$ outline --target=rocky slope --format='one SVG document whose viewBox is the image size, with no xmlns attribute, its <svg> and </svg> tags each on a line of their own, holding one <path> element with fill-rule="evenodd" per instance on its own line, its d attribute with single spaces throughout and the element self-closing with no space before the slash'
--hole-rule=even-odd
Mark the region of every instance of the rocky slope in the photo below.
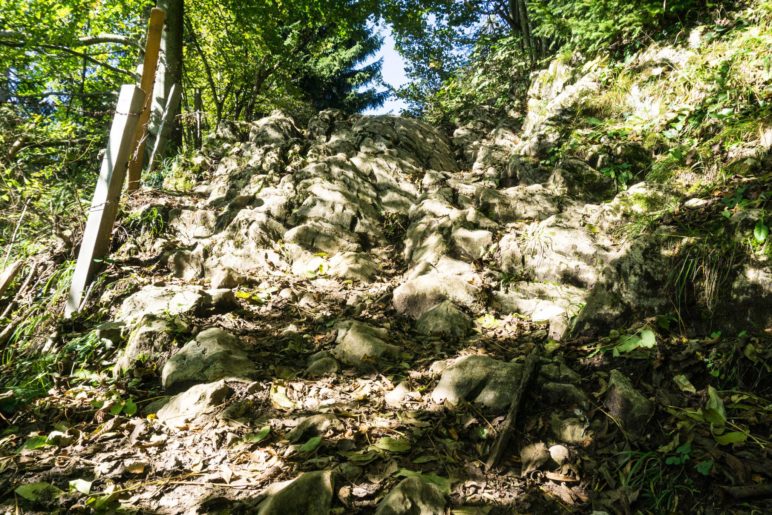
<svg viewBox="0 0 772 515">
<path fill-rule="evenodd" d="M 599 89 L 598 67 L 574 69 L 558 61 L 534 77 L 523 127 L 460 127 L 449 139 L 421 121 L 394 117 L 348 117 L 326 110 L 302 127 L 284 113 L 221 129 L 200 154 L 177 166 L 163 192 L 146 190 L 132 200 L 131 232 L 117 238 L 112 279 L 88 309 L 110 314 L 95 331 L 99 337 L 122 349 L 115 367 L 116 384 L 97 414 L 98 428 L 83 420 L 63 429 L 59 446 L 24 451 L 16 462 L 17 483 L 67 478 L 94 481 L 89 496 L 65 495 L 49 507 L 124 506 L 152 512 L 365 513 L 395 514 L 540 512 L 573 509 L 628 512 L 650 482 L 629 474 L 637 450 L 670 445 L 661 458 L 685 454 L 676 427 L 689 422 L 667 410 L 698 408 L 715 400 L 700 371 L 687 378 L 702 350 L 669 335 L 654 317 L 672 311 L 674 270 L 688 241 L 667 224 L 634 238 L 624 237 L 627 224 L 669 206 L 678 206 L 681 217 L 699 216 L 711 209 L 711 200 L 683 198 L 645 181 L 622 191 L 593 158 L 546 161 L 545 154 L 560 137 L 561 119 Z M 772 279 L 766 264 L 745 260 L 727 269 L 722 293 L 705 318 L 694 317 L 686 332 L 761 330 L 772 326 Z M 535 346 L 544 350 L 537 378 L 530 387 L 515 443 L 500 470 L 486 471 L 482 465 L 519 382 L 523 359 Z M 670 509 L 712 484 L 739 485 L 718 474 L 740 460 L 710 440 L 711 429 L 692 420 L 692 440 L 704 442 L 699 459 L 717 467 L 664 504 Z M 769 457 L 741 447 L 744 480 L 768 485 Z M 763 342 L 746 336 L 716 344 L 724 353 L 739 348 L 765 360 Z M 635 142 L 608 150 L 633 166 L 643 166 L 652 158 Z M 82 406 L 83 390 L 67 390 L 48 407 L 65 412 Z M 769 419 L 768 409 L 743 422 L 753 433 Z M 769 385 L 758 377 L 760 396 Z"/>
</svg>

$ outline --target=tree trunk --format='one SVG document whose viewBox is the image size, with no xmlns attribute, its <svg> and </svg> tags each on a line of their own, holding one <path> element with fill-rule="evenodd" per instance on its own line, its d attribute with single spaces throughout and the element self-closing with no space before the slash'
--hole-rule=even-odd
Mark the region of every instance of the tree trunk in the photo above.
<svg viewBox="0 0 772 515">
<path fill-rule="evenodd" d="M 517 14 L 520 24 L 523 40 L 532 65 L 536 62 L 536 50 L 531 35 L 530 24 L 525 0 L 510 0 L 516 4 Z"/>
<path fill-rule="evenodd" d="M 162 37 L 160 55 L 151 108 L 152 114 L 149 129 L 154 138 L 157 137 L 161 122 L 172 86 L 176 84 L 181 87 L 183 55 L 184 0 L 157 0 L 157 7 L 164 9 L 166 13 L 166 24 Z M 167 147 L 172 149 L 180 145 L 182 132 L 179 124 L 174 124 Z M 180 108 L 173 115 L 173 119 L 176 119 Z"/>
</svg>

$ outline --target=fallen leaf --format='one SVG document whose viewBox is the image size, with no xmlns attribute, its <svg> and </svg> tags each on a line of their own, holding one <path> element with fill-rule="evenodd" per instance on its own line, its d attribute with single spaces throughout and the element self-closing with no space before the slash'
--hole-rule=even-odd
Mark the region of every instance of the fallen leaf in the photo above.
<svg viewBox="0 0 772 515">
<path fill-rule="evenodd" d="M 62 494 L 64 492 L 50 483 L 42 482 L 23 484 L 15 489 L 16 494 L 23 498 L 33 502 L 50 501 Z"/>
<path fill-rule="evenodd" d="M 408 440 L 400 438 L 382 437 L 376 442 L 374 446 L 378 449 L 396 453 L 407 452 L 411 448 L 411 444 Z"/>
<path fill-rule="evenodd" d="M 298 450 L 303 453 L 308 453 L 312 452 L 318 448 L 322 441 L 322 436 L 313 436 L 301 446 L 300 446 Z"/>
<path fill-rule="evenodd" d="M 69 481 L 69 489 L 71 492 L 76 491 L 83 494 L 87 495 L 90 493 L 92 484 L 94 482 L 79 479 Z"/>
</svg>

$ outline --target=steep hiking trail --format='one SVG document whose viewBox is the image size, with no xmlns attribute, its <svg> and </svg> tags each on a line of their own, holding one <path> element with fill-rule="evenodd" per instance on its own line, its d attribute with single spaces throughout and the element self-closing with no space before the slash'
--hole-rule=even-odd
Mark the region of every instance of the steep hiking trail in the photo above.
<svg viewBox="0 0 772 515">
<path fill-rule="evenodd" d="M 707 384 L 700 345 L 667 329 L 686 322 L 656 317 L 679 301 L 668 293 L 683 257 L 668 225 L 635 238 L 621 230 L 631 219 L 670 204 L 683 204 L 675 225 L 719 206 L 687 201 L 645 182 L 620 192 L 615 181 L 578 158 L 551 163 L 536 158 L 554 142 L 562 113 L 598 88 L 596 72 L 554 63 L 533 80 L 528 113 L 520 127 L 461 127 L 449 138 L 422 121 L 388 116 L 348 116 L 325 110 L 304 126 L 278 112 L 254 122 L 223 126 L 199 154 L 178 162 L 161 189 L 144 189 L 132 196 L 113 241 L 114 251 L 81 316 L 65 326 L 93 350 L 94 365 L 117 354 L 112 378 L 83 369 L 89 380 L 73 387 L 63 382 L 12 421 L 30 438 L 6 437 L 0 486 L 9 512 L 17 502 L 36 510 L 124 510 L 157 513 L 378 514 L 629 512 L 640 497 L 668 512 L 748 502 L 760 492 L 738 491 L 738 485 L 769 485 L 768 406 L 727 422 L 728 405 L 760 405 L 771 390 L 768 376 L 746 377 L 749 392 L 723 399 Z M 743 262 L 711 309 L 712 316 L 688 323 L 695 336 L 720 328 L 769 327 L 769 269 Z M 508 447 L 496 467 L 485 466 L 514 396 L 522 397 Z M 715 340 L 711 347 L 731 353 L 767 352 L 763 340 L 740 336 Z M 646 151 L 632 143 L 614 150 L 634 167 L 646 162 Z M 526 356 L 539 353 L 533 377 L 522 381 Z M 743 437 L 748 445 L 733 453 L 720 439 Z M 679 440 L 678 429 L 690 424 L 691 439 Z"/>
</svg>

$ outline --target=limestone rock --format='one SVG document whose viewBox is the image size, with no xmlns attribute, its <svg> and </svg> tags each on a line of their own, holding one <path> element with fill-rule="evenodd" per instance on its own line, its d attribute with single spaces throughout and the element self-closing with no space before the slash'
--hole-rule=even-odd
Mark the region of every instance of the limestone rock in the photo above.
<svg viewBox="0 0 772 515">
<path fill-rule="evenodd" d="M 571 319 L 578 314 L 580 308 L 588 294 L 585 290 L 569 285 L 562 285 L 553 283 L 518 281 L 509 285 L 504 291 L 494 292 L 492 306 L 498 311 L 505 314 L 518 313 L 528 316 L 535 322 L 549 322 L 550 328 L 550 337 L 558 341 L 564 338 L 570 328 Z M 501 252 L 512 252 L 507 248 L 502 248 Z M 505 259 L 512 259 L 511 254 Z"/>
<path fill-rule="evenodd" d="M 443 301 L 448 300 L 458 305 L 474 310 L 480 309 L 479 297 L 481 290 L 481 280 L 470 264 L 444 257 L 434 265 L 427 264 L 414 267 L 407 275 L 407 280 L 394 290 L 392 303 L 398 312 L 416 319 L 433 307 Z"/>
<path fill-rule="evenodd" d="M 539 391 L 539 395 L 543 397 L 546 401 L 554 405 L 566 406 L 572 404 L 579 405 L 585 408 L 589 406 L 589 399 L 583 391 L 573 384 L 567 383 L 559 383 L 550 381 L 542 384 Z"/>
<path fill-rule="evenodd" d="M 130 325 L 140 320 L 143 316 L 148 315 L 160 316 L 191 315 L 211 305 L 211 297 L 200 288 L 191 286 L 147 286 L 126 299 L 121 306 L 118 318 Z"/>
<path fill-rule="evenodd" d="M 444 371 L 438 384 L 432 393 L 432 400 L 436 403 L 442 403 L 446 401 L 453 405 L 457 404 L 463 400 L 471 401 L 496 410 L 502 410 L 508 407 L 513 393 L 519 385 L 522 366 L 518 364 L 499 361 L 487 356 L 474 355 L 462 358 Z"/>
<path fill-rule="evenodd" d="M 329 514 L 333 493 L 333 482 L 332 471 L 316 471 L 304 473 L 294 480 L 269 487 L 267 499 L 261 503 L 257 512 L 258 515 L 286 515 L 293 514 L 316 515 L 325 515 Z"/>
<path fill-rule="evenodd" d="M 490 218 L 501 223 L 508 223 L 520 220 L 535 219 L 540 220 L 559 213 L 558 197 L 540 184 L 535 184 L 528 186 L 517 186 L 501 190 L 487 188 L 480 190 L 477 201 L 478 208 Z"/>
<path fill-rule="evenodd" d="M 581 375 L 570 368 L 559 360 L 558 362 L 548 363 L 542 364 L 539 369 L 539 380 L 544 379 L 556 382 L 579 385 L 581 381 Z"/>
<path fill-rule="evenodd" d="M 181 426 L 207 414 L 223 402 L 234 391 L 224 379 L 216 382 L 195 385 L 184 392 L 174 396 L 157 412 L 158 419 L 172 426 Z"/>
<path fill-rule="evenodd" d="M 347 321 L 338 325 L 336 341 L 337 345 L 333 351 L 333 355 L 343 363 L 364 370 L 373 369 L 380 360 L 388 358 L 396 358 L 401 350 L 395 345 L 387 343 L 388 334 L 386 330 L 378 328 L 356 321 Z"/>
<path fill-rule="evenodd" d="M 376 515 L 444 515 L 446 502 L 444 496 L 438 487 L 418 477 L 403 479 L 381 502 L 376 510 Z"/>
<path fill-rule="evenodd" d="M 339 367 L 337 360 L 330 354 L 326 352 L 326 355 L 320 356 L 315 359 L 310 359 L 309 364 L 305 372 L 307 377 L 312 378 L 318 378 L 333 375 L 338 371 Z"/>
<path fill-rule="evenodd" d="M 378 272 L 378 268 L 372 261 L 367 254 L 363 253 L 345 252 L 333 256 L 329 261 L 329 274 L 333 276 L 348 279 L 365 282 L 369 282 L 373 280 Z"/>
<path fill-rule="evenodd" d="M 491 244 L 493 239 L 492 232 L 485 230 L 470 230 L 460 227 L 453 231 L 451 238 L 456 248 L 464 255 L 471 259 L 476 260 L 482 258 Z"/>
<path fill-rule="evenodd" d="M 114 369 L 115 376 L 131 373 L 138 373 L 144 370 L 151 372 L 161 368 L 164 364 L 166 358 L 174 349 L 175 334 L 187 330 L 186 324 L 178 320 L 171 320 L 157 317 L 153 315 L 146 315 L 136 325 L 130 335 L 126 346 L 117 359 Z"/>
<path fill-rule="evenodd" d="M 236 337 L 219 328 L 210 328 L 199 333 L 193 341 L 189 342 L 177 353 L 168 360 L 162 371 L 162 385 L 166 390 L 179 389 L 187 385 L 203 382 L 209 382 L 228 377 L 250 378 L 255 372 L 255 366 L 239 346 Z"/>
<path fill-rule="evenodd" d="M 616 185 L 612 178 L 596 170 L 582 160 L 569 158 L 562 161 L 549 177 L 548 186 L 560 194 L 568 196 L 573 199 L 583 199 L 597 201 L 607 200 L 616 194 Z"/>
<path fill-rule="evenodd" d="M 473 324 L 469 316 L 459 309 L 451 302 L 447 301 L 443 301 L 427 311 L 417 320 L 415 326 L 417 331 L 422 335 L 441 337 L 453 340 L 458 340 L 466 336 L 472 328 Z"/>
<path fill-rule="evenodd" d="M 605 404 L 612 416 L 621 423 L 624 429 L 629 432 L 640 435 L 645 431 L 646 425 L 654 412 L 654 404 L 633 387 L 631 380 L 618 370 L 611 370 L 609 385 L 605 400 Z"/>
</svg>

